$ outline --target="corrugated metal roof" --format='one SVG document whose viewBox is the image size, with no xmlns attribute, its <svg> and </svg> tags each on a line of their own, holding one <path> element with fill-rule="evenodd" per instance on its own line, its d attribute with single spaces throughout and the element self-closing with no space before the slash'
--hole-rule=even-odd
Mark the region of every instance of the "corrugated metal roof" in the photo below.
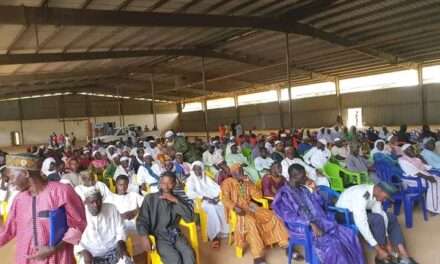
<svg viewBox="0 0 440 264">
<path fill-rule="evenodd" d="M 103 10 L 114 11 L 158 12 L 173 14 L 197 14 L 272 17 L 290 23 L 298 23 L 313 27 L 309 35 L 289 34 L 293 84 L 320 81 L 324 78 L 343 78 L 396 69 L 401 69 L 404 65 L 390 62 L 390 58 L 397 58 L 400 62 L 417 63 L 432 62 L 440 59 L 439 41 L 440 19 L 436 14 L 440 14 L 440 2 L 433 0 L 408 1 L 404 0 L 322 1 L 276 0 L 124 0 L 5 0 L 0 2 L 0 6 L 24 6 Z M 213 51 L 223 54 L 224 58 L 205 58 L 205 68 L 208 76 L 216 80 L 208 82 L 208 90 L 225 91 L 236 91 L 240 89 L 264 89 L 264 85 L 277 83 L 282 85 L 286 81 L 285 52 L 285 34 L 260 28 L 162 27 L 93 26 L 51 25 L 30 25 L 2 24 L 0 28 L 0 56 L 6 54 L 22 54 L 85 53 L 129 51 L 192 49 Z M 33 81 L 41 74 L 54 74 L 53 81 L 71 75 L 79 79 L 78 73 L 101 71 L 105 74 L 121 73 L 121 83 L 127 78 L 140 78 L 148 84 L 150 73 L 155 73 L 155 80 L 168 90 L 162 95 L 177 95 L 186 98 L 201 96 L 183 88 L 190 87 L 201 89 L 202 83 L 194 77 L 201 76 L 201 58 L 163 53 L 156 56 L 117 58 L 112 57 L 89 60 L 81 58 L 77 60 L 69 59 L 58 61 L 0 65 L 0 84 L 12 76 Z M 182 78 L 188 81 L 176 83 L 176 78 Z M 114 78 L 110 84 L 115 85 Z"/>
</svg>

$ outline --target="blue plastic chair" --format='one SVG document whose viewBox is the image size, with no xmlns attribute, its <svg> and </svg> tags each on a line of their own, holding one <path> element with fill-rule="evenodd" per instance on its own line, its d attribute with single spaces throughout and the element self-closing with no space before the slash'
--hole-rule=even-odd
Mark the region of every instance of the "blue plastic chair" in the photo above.
<svg viewBox="0 0 440 264">
<path fill-rule="evenodd" d="M 397 217 L 400 213 L 401 204 L 403 203 L 405 216 L 405 223 L 407 228 L 413 228 L 413 210 L 416 203 L 419 203 L 422 209 L 424 220 L 428 221 L 428 213 L 426 207 L 426 194 L 427 188 L 423 186 L 421 178 L 404 176 L 402 170 L 397 166 L 384 160 L 375 160 L 376 173 L 380 179 L 396 186 L 400 191 L 392 197 L 394 206 L 394 213 Z M 415 182 L 414 186 L 403 187 L 402 180 Z M 383 205 L 385 211 L 389 208 L 391 202 L 385 202 Z"/>
<path fill-rule="evenodd" d="M 312 232 L 311 227 L 301 224 L 286 224 L 289 230 L 303 230 L 302 235 L 295 235 L 289 238 L 288 251 L 288 264 L 292 263 L 294 248 L 296 246 L 303 246 L 305 254 L 305 262 L 309 264 L 321 264 L 314 250 L 312 240 Z"/>
<path fill-rule="evenodd" d="M 333 205 L 335 204 L 330 202 L 333 200 L 337 200 L 339 198 L 340 194 L 332 189 L 326 186 L 318 186 L 318 190 L 320 194 L 327 202 L 327 215 L 330 219 L 335 220 L 336 220 L 336 214 L 339 213 L 344 215 L 344 222 L 339 224 L 341 224 L 353 230 L 357 234 L 358 230 L 354 222 L 352 214 L 349 210 L 345 208 L 340 208 Z"/>
</svg>

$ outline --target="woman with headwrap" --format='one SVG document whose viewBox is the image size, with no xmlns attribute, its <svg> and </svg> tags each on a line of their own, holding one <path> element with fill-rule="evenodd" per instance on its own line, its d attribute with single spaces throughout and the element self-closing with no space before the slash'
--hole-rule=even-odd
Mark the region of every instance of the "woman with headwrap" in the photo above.
<svg viewBox="0 0 440 264">
<path fill-rule="evenodd" d="M 93 160 L 91 161 L 91 165 L 96 173 L 99 175 L 103 174 L 104 171 L 108 164 L 107 160 L 106 158 L 102 156 L 101 152 L 99 150 L 95 150 L 94 152 L 93 150 L 92 156 Z"/>
<path fill-rule="evenodd" d="M 217 249 L 220 245 L 220 237 L 227 234 L 229 230 L 228 224 L 225 215 L 224 207 L 220 200 L 220 186 L 209 177 L 206 176 L 204 172 L 204 167 L 203 163 L 199 161 L 194 161 L 191 166 L 191 173 L 186 182 L 187 194 L 188 198 L 193 200 L 198 199 L 203 200 L 201 205 L 207 216 L 208 224 L 207 228 L 209 241 L 212 241 L 212 247 Z"/>
<path fill-rule="evenodd" d="M 404 144 L 402 147 L 403 154 L 398 160 L 400 166 L 404 172 L 405 176 L 417 178 L 421 178 L 423 186 L 427 186 L 426 201 L 426 208 L 431 212 L 436 214 L 440 214 L 440 198 L 439 194 L 440 190 L 440 178 L 431 173 L 432 167 L 426 164 L 419 158 L 417 156 L 412 145 L 408 144 Z M 410 180 L 403 180 L 404 184 L 409 187 L 413 187 L 415 184 L 415 182 Z"/>
</svg>

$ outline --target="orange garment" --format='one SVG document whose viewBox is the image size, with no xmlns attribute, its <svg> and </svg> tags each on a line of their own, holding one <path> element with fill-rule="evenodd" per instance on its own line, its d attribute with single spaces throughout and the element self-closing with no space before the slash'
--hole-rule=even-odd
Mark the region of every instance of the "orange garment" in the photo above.
<svg viewBox="0 0 440 264">
<path fill-rule="evenodd" d="M 275 215 L 272 211 L 259 207 L 253 212 L 249 211 L 252 198 L 257 199 L 262 198 L 262 194 L 251 181 L 245 181 L 241 183 L 236 179 L 231 177 L 224 180 L 221 187 L 222 191 L 222 201 L 225 207 L 227 215 L 230 210 L 237 206 L 247 211 L 245 216 L 238 216 L 238 221 L 234 235 L 234 242 L 235 246 L 243 247 L 249 243 L 250 251 L 254 258 L 264 257 L 264 247 L 277 243 L 282 247 L 287 247 L 288 243 L 288 234 L 283 224 Z"/>
<path fill-rule="evenodd" d="M 224 139 L 224 138 L 226 134 L 226 129 L 224 125 L 220 125 L 218 129 L 219 133 L 219 137 L 222 139 Z"/>
</svg>

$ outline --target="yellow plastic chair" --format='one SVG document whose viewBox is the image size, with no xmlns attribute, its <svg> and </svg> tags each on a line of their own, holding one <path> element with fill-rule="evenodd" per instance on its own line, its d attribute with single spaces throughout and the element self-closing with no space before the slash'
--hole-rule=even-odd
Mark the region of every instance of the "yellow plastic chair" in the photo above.
<svg viewBox="0 0 440 264">
<path fill-rule="evenodd" d="M 194 213 L 199 215 L 200 220 L 201 238 L 203 242 L 208 242 L 208 238 L 207 223 L 208 222 L 207 215 L 203 208 L 202 207 L 202 200 L 198 198 L 194 201 Z M 185 186 L 184 190 L 187 194 L 188 190 L 188 188 L 189 187 Z"/>
<path fill-rule="evenodd" d="M 109 188 L 111 192 L 116 193 L 116 189 L 115 184 L 112 178 L 105 178 L 106 184 Z"/>
<path fill-rule="evenodd" d="M 2 201 L 1 203 L 1 207 L 3 212 L 2 219 L 3 223 L 6 223 L 8 215 L 7 210 L 8 212 L 8 202 L 6 201 Z"/>
<path fill-rule="evenodd" d="M 196 264 L 201 264 L 200 260 L 199 245 L 197 230 L 197 228 L 195 222 L 187 222 L 182 219 L 179 224 L 181 224 L 179 225 L 188 229 L 189 241 L 194 251 L 196 259 Z M 152 264 L 163 264 L 161 260 L 160 256 L 156 248 L 156 241 L 154 236 L 150 235 L 149 237 L 153 250 L 149 252 L 149 256 L 150 262 Z"/>
<path fill-rule="evenodd" d="M 130 236 L 128 236 L 126 242 L 127 253 L 128 253 L 130 257 L 133 257 L 134 255 L 134 247 L 132 239 Z"/>
<path fill-rule="evenodd" d="M 262 190 L 262 183 L 261 179 L 260 179 L 256 181 L 255 184 L 255 185 L 258 190 Z"/>
<path fill-rule="evenodd" d="M 207 215 L 205 211 L 202 207 L 202 200 L 200 199 L 196 199 L 195 201 L 194 212 L 199 215 L 200 220 L 201 238 L 203 242 L 208 242 L 208 233 L 207 229 L 208 219 Z"/>
</svg>

